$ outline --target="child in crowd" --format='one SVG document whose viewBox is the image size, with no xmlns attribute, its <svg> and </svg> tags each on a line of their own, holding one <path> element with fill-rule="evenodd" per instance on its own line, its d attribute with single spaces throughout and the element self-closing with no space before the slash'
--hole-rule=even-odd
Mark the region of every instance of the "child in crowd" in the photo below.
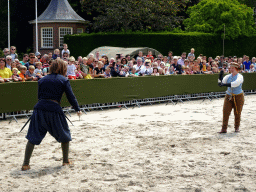
<svg viewBox="0 0 256 192">
<path fill-rule="evenodd" d="M 67 57 L 71 56 L 70 55 L 70 52 L 68 48 L 68 45 L 67 44 L 63 44 L 63 49 L 61 54 L 62 56 L 62 58 Z M 64 57 L 64 53 L 66 53 L 65 55 Z"/>
<path fill-rule="evenodd" d="M 76 79 L 83 79 L 83 77 L 81 73 L 80 65 L 78 61 L 75 61 L 75 63 L 76 71 L 75 69 Z"/>
<path fill-rule="evenodd" d="M 10 51 L 10 56 L 12 57 L 12 61 L 15 61 L 15 59 L 18 59 L 18 56 L 16 52 L 16 47 L 15 46 L 11 46 Z"/>
<path fill-rule="evenodd" d="M 105 78 L 111 78 L 111 74 L 110 73 L 111 70 L 108 66 L 105 70 L 104 75 Z"/>
<path fill-rule="evenodd" d="M 11 71 L 13 68 L 17 68 L 17 67 L 15 62 L 12 62 L 11 65 Z"/>
<path fill-rule="evenodd" d="M 94 78 L 104 77 L 104 65 L 102 61 L 98 61 L 98 63 L 95 69 L 94 70 Z"/>
<path fill-rule="evenodd" d="M 129 76 L 132 77 L 138 77 L 138 73 L 136 73 L 136 68 L 133 67 L 130 72 Z"/>
<path fill-rule="evenodd" d="M 21 66 L 20 69 L 20 74 L 19 75 L 22 79 L 22 81 L 26 81 L 27 80 L 25 75 L 27 70 L 27 67 L 25 66 Z"/>
<path fill-rule="evenodd" d="M 60 50 L 58 49 L 56 49 L 55 48 L 54 53 L 52 57 L 54 60 L 60 57 Z"/>
<path fill-rule="evenodd" d="M 27 81 L 37 81 L 38 79 L 36 76 L 35 72 L 33 71 L 35 71 L 35 67 L 32 65 L 30 65 L 28 71 L 26 71 L 25 76 Z"/>
<path fill-rule="evenodd" d="M 254 64 L 251 64 L 250 67 L 249 73 L 251 73 L 255 72 Z"/>
<path fill-rule="evenodd" d="M 194 55 L 195 49 L 193 48 L 191 48 L 191 52 L 188 54 L 188 58 L 190 61 L 190 59 L 194 60 L 195 58 L 195 53 Z"/>
<path fill-rule="evenodd" d="M 155 67 L 153 69 L 153 73 L 150 75 L 155 76 L 159 76 L 158 69 L 159 68 Z"/>
<path fill-rule="evenodd" d="M 37 78 L 39 79 L 43 78 L 42 64 L 41 62 L 37 62 L 35 63 L 36 67 L 35 72 Z"/>
<path fill-rule="evenodd" d="M 68 79 L 76 79 L 76 73 L 75 75 L 76 66 L 74 65 L 75 63 L 75 59 L 72 55 L 69 59 L 69 60 L 67 68 L 67 75 Z"/>
<path fill-rule="evenodd" d="M 13 75 L 12 76 L 13 81 L 22 81 L 22 79 L 18 74 L 18 69 L 17 68 L 13 68 L 12 71 Z"/>
</svg>

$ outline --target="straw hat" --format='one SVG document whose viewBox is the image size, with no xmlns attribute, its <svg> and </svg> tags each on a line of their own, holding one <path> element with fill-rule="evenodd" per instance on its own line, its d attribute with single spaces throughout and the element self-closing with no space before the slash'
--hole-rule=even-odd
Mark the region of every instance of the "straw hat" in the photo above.
<svg viewBox="0 0 256 192">
<path fill-rule="evenodd" d="M 234 68 L 240 69 L 240 65 L 237 63 L 233 62 L 229 65 L 234 67 L 236 67 Z"/>
</svg>

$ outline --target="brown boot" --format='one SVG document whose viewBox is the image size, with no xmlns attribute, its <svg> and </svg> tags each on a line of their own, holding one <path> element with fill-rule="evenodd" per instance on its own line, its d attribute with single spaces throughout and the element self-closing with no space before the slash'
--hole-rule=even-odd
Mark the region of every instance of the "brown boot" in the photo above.
<svg viewBox="0 0 256 192">
<path fill-rule="evenodd" d="M 22 167 L 22 171 L 25 171 L 30 169 L 30 165 L 23 165 Z"/>
</svg>

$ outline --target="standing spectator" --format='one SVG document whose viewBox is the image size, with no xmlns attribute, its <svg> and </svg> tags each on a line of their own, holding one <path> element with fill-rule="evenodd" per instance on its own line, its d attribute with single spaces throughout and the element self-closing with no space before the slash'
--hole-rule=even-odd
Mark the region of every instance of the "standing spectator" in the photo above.
<svg viewBox="0 0 256 192">
<path fill-rule="evenodd" d="M 41 62 L 41 53 L 40 52 L 36 52 L 35 55 L 37 57 L 37 61 Z"/>
<path fill-rule="evenodd" d="M 12 61 L 15 61 L 13 60 L 18 59 L 18 56 L 16 52 L 16 47 L 15 46 L 11 46 L 10 51 L 10 56 L 12 57 Z"/>
<path fill-rule="evenodd" d="M 6 82 L 10 81 L 12 78 L 12 74 L 11 69 L 6 67 L 6 62 L 5 58 L 0 58 L 0 77 L 2 77 L 2 79 Z"/>
<path fill-rule="evenodd" d="M 178 65 L 179 63 L 182 67 L 184 64 L 184 62 L 186 58 L 186 52 L 183 52 L 180 59 L 178 61 Z"/>
<path fill-rule="evenodd" d="M 28 62 L 29 56 L 28 58 L 28 54 L 24 54 L 23 56 L 23 60 L 21 62 L 22 65 L 24 65 Z"/>
<path fill-rule="evenodd" d="M 4 57 L 6 60 L 6 58 L 10 53 L 10 52 L 9 48 L 4 48 L 3 53 L 4 53 Z"/>
<path fill-rule="evenodd" d="M 6 67 L 10 69 L 11 71 L 12 58 L 9 54 L 6 58 Z"/>
<path fill-rule="evenodd" d="M 192 59 L 194 60 L 195 58 L 195 53 L 194 55 L 195 49 L 193 48 L 191 48 L 191 52 L 188 54 L 188 58 L 189 60 Z"/>
<path fill-rule="evenodd" d="M 95 58 L 98 62 L 100 58 L 100 53 L 101 52 L 97 51 L 95 53 Z"/>
<path fill-rule="evenodd" d="M 138 57 L 136 59 L 137 61 L 139 57 L 140 59 L 141 57 L 143 64 L 145 60 L 143 56 L 143 52 L 141 51 L 139 51 Z"/>
<path fill-rule="evenodd" d="M 49 52 L 48 54 L 49 60 L 51 60 L 53 55 L 52 52 Z"/>
<path fill-rule="evenodd" d="M 68 79 L 76 79 L 76 73 L 75 75 L 76 66 L 74 65 L 75 63 L 75 59 L 72 55 L 69 59 L 69 60 L 67 68 L 67 75 Z"/>
<path fill-rule="evenodd" d="M 55 49 L 54 52 L 53 56 L 52 57 L 54 60 L 58 58 L 60 58 L 60 50 L 59 49 Z"/>
<path fill-rule="evenodd" d="M 154 58 L 151 51 L 149 49 L 148 54 L 146 57 L 151 59 L 151 62 L 153 62 Z"/>
<path fill-rule="evenodd" d="M 29 69 L 29 66 L 32 65 L 33 65 L 35 69 L 35 64 L 36 60 L 35 55 L 34 53 L 30 53 L 29 56 L 29 62 L 28 62 L 24 65 L 28 68 L 26 69 Z"/>
<path fill-rule="evenodd" d="M 173 58 L 173 52 L 171 51 L 168 52 L 168 57 L 167 57 L 169 64 L 170 62 Z"/>
<path fill-rule="evenodd" d="M 70 57 L 70 52 L 68 48 L 68 45 L 67 44 L 63 44 L 63 49 L 61 53 L 61 56 L 63 59 L 64 55 L 63 57 L 64 53 L 66 53 L 69 55 L 66 57 Z"/>
<path fill-rule="evenodd" d="M 176 56 L 175 55 L 173 59 L 174 63 L 171 65 L 173 66 L 176 73 L 178 74 L 182 74 L 182 68 L 180 64 L 178 64 L 178 57 Z"/>
<path fill-rule="evenodd" d="M 243 63 L 244 69 L 243 67 L 244 71 L 244 72 L 248 72 L 250 69 L 251 62 L 249 60 L 249 56 L 247 56 L 246 55 L 245 60 Z"/>
<path fill-rule="evenodd" d="M 82 56 L 79 56 L 77 61 L 78 61 L 79 64 L 82 64 L 83 63 L 83 59 Z"/>
<path fill-rule="evenodd" d="M 27 70 L 25 74 L 26 80 L 31 81 L 37 81 L 38 79 L 36 76 L 35 72 L 33 71 L 35 71 L 35 67 L 32 65 L 30 65 L 28 70 Z"/>
</svg>

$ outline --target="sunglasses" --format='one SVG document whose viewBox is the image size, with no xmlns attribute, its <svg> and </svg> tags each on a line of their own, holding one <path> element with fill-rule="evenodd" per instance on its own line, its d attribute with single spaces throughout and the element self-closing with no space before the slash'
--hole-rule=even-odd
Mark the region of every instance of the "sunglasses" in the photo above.
<svg viewBox="0 0 256 192">
<path fill-rule="evenodd" d="M 79 64 L 74 64 L 77 65 L 81 65 Z"/>
<path fill-rule="evenodd" d="M 15 50 L 17 49 L 13 49 L 11 50 Z"/>
<path fill-rule="evenodd" d="M 36 57 L 30 57 L 31 59 Z"/>
<path fill-rule="evenodd" d="M 11 59 L 6 59 L 9 60 L 13 60 Z"/>
</svg>

